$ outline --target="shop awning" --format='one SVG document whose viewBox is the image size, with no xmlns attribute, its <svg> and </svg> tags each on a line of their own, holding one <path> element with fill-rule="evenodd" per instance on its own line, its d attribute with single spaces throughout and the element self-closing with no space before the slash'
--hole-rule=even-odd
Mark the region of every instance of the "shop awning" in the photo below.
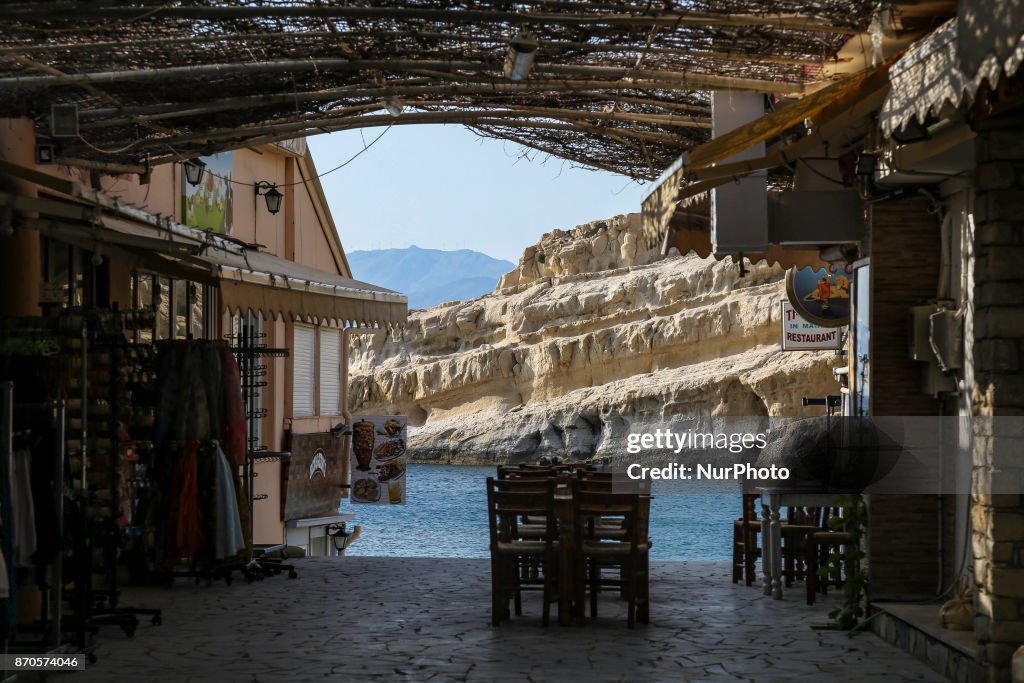
<svg viewBox="0 0 1024 683">
<path fill-rule="evenodd" d="M 218 285 L 222 308 L 231 311 L 255 310 L 269 317 L 321 321 L 328 320 L 351 326 L 386 326 L 404 323 L 408 313 L 407 297 L 394 291 L 290 261 L 206 231 L 194 229 L 121 202 L 79 184 L 0 161 L 0 169 L 37 183 L 68 197 L 32 197 L 0 192 L 0 205 L 18 213 L 11 224 L 18 228 L 32 229 L 91 250 L 100 248 L 113 258 L 169 275 Z M 22 218 L 34 214 L 38 218 Z"/>
<path fill-rule="evenodd" d="M 948 106 L 955 109 L 972 102 L 985 81 L 994 88 L 1002 76 L 1013 76 L 1024 62 L 1024 30 L 1019 19 L 1004 26 L 1007 31 L 1014 30 L 1013 49 L 1005 49 L 1006 56 L 1001 58 L 991 51 L 984 59 L 974 60 L 979 68 L 964 67 L 960 52 L 959 19 L 952 19 L 911 48 L 891 69 L 891 90 L 880 111 L 879 126 L 887 137 L 900 130 L 913 120 L 922 125 L 931 117 L 938 115 L 942 108 Z"/>
</svg>

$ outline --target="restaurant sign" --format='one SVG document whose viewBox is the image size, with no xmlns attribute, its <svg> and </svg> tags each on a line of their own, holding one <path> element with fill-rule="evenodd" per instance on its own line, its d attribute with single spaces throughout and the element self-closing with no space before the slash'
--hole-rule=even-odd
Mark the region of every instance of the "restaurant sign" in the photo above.
<svg viewBox="0 0 1024 683">
<path fill-rule="evenodd" d="M 351 502 L 361 504 L 402 504 L 406 503 L 407 435 L 407 416 L 360 416 L 353 427 L 353 452 L 355 456 L 351 464 Z"/>
<path fill-rule="evenodd" d="M 842 347 L 842 327 L 825 327 L 809 322 L 798 313 L 788 301 L 781 301 L 781 342 L 783 351 L 810 350 L 836 350 Z"/>
<path fill-rule="evenodd" d="M 826 327 L 841 327 L 849 324 L 850 312 L 850 289 L 851 275 L 848 270 L 802 268 L 794 268 L 787 271 L 786 288 L 788 299 L 799 316 L 811 323 Z"/>
</svg>

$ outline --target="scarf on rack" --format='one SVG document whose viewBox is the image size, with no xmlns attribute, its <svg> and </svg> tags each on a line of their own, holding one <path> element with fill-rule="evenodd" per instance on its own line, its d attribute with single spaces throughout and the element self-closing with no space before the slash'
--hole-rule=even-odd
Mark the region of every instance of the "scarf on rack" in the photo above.
<svg viewBox="0 0 1024 683">
<path fill-rule="evenodd" d="M 173 562 L 182 556 L 194 560 L 202 539 L 201 500 L 199 495 L 198 472 L 198 453 L 200 442 L 192 438 L 182 451 L 176 464 L 173 489 L 176 493 L 172 511 L 173 532 L 170 536 L 173 540 L 174 549 L 167 557 Z"/>
<path fill-rule="evenodd" d="M 220 357 L 221 376 L 223 388 L 224 416 L 221 433 L 222 441 L 226 444 L 228 453 L 237 465 L 244 465 L 246 456 L 246 412 L 242 397 L 240 372 L 235 358 L 229 347 L 225 344 L 218 346 Z"/>
</svg>

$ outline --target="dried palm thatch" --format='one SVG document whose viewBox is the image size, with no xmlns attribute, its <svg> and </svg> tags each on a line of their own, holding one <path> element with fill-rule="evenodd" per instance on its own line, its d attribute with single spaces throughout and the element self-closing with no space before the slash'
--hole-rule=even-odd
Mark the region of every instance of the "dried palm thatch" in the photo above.
<svg viewBox="0 0 1024 683">
<path fill-rule="evenodd" d="M 60 155 L 125 165 L 156 162 L 336 130 L 422 123 L 461 123 L 486 136 L 508 140 L 589 167 L 606 169 L 638 179 L 653 179 L 681 153 L 709 137 L 708 89 L 727 89 L 798 94 L 823 79 L 823 68 L 847 39 L 868 27 L 876 0 L 696 0 L 654 3 L 635 0 L 440 2 L 436 0 L 398 0 L 394 3 L 266 0 L 93 2 L 13 2 L 0 6 L 0 116 L 33 116 L 44 135 L 52 103 L 78 103 L 80 110 L 80 137 L 61 141 Z M 502 71 L 510 40 L 521 31 L 531 34 L 540 46 L 529 77 L 513 83 Z"/>
</svg>

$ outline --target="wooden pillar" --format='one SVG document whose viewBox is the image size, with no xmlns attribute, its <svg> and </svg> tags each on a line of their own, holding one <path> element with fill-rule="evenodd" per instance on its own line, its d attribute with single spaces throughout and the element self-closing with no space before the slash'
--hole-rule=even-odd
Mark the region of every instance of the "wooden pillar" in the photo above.
<svg viewBox="0 0 1024 683">
<path fill-rule="evenodd" d="M 0 234 L 0 274 L 3 294 L 0 298 L 0 316 L 35 316 L 41 313 L 38 303 L 41 278 L 40 235 L 36 230 L 16 230 L 10 235 Z M 29 168 L 35 167 L 35 137 L 32 120 L 26 118 L 16 119 L 0 119 L 0 159 Z M 34 184 L 0 173 L 0 189 L 29 197 L 37 197 L 37 191 Z"/>
</svg>

